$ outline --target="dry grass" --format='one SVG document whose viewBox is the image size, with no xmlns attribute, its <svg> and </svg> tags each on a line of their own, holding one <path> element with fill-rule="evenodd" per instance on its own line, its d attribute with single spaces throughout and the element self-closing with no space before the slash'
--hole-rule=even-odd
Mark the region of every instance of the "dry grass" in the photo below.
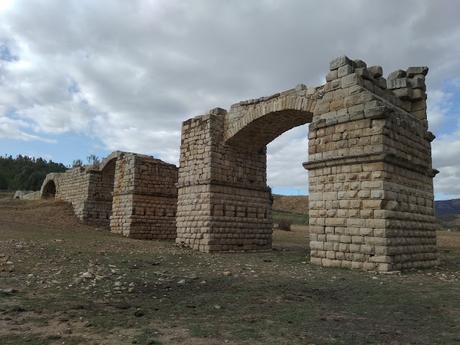
<svg viewBox="0 0 460 345">
<path fill-rule="evenodd" d="M 0 280 L 0 345 L 34 344 L 187 344 L 196 345 L 229 344 L 274 345 L 319 344 L 454 344 L 460 342 L 460 245 L 458 233 L 439 232 L 442 264 L 440 268 L 407 272 L 399 275 L 378 275 L 364 272 L 338 269 L 325 269 L 309 264 L 306 249 L 308 245 L 308 227 L 292 225 L 292 231 L 274 231 L 274 251 L 259 253 L 204 254 L 176 247 L 168 242 L 130 240 L 77 223 L 68 205 L 53 202 L 12 201 L 0 204 L 0 255 L 14 263 L 14 272 L 2 272 Z M 82 278 L 83 272 L 91 272 L 91 278 Z M 13 287 L 18 292 L 7 292 Z"/>
<path fill-rule="evenodd" d="M 460 232 L 438 231 L 437 234 L 437 239 L 438 247 L 442 249 L 460 249 Z"/>
</svg>

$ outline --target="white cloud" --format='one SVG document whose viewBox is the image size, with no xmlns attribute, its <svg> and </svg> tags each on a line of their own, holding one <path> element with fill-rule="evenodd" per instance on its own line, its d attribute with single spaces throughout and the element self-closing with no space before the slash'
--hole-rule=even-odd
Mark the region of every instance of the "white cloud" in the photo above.
<svg viewBox="0 0 460 345">
<path fill-rule="evenodd" d="M 451 134 L 441 136 L 434 141 L 432 145 L 433 162 L 433 166 L 441 172 L 435 177 L 435 191 L 451 198 L 460 198 L 460 123 L 459 121 L 458 130 Z"/>
<path fill-rule="evenodd" d="M 308 184 L 307 175 L 307 171 L 303 168 L 302 163 L 307 161 L 308 147 L 308 126 L 300 126 L 287 132 L 276 139 L 268 145 L 267 157 L 268 173 L 267 179 L 270 186 L 279 187 L 288 187 L 297 189 L 306 192 Z"/>
<path fill-rule="evenodd" d="M 262 96 L 303 83 L 314 85 L 322 83 L 331 59 L 344 54 L 384 66 L 387 72 L 417 64 L 431 66 L 428 78 L 431 127 L 436 131 L 448 123 L 449 101 L 455 96 L 442 91 L 443 80 L 460 75 L 460 25 L 457 14 L 460 10 L 460 3 L 453 1 L 383 1 L 370 3 L 364 0 L 323 2 L 291 1 L 280 2 L 271 0 L 221 2 L 210 0 L 183 1 L 165 0 L 98 1 L 82 0 L 30 0 L 0 1 L 0 41 L 20 60 L 6 61 L 0 57 L 0 109 L 4 115 L 0 137 L 41 140 L 48 135 L 75 132 L 99 138 L 108 150 L 120 149 L 155 155 L 177 163 L 181 121 L 218 106 L 225 107 L 240 100 Z M 296 188 L 305 188 L 305 175 L 298 157 L 306 156 L 307 148 L 305 138 L 299 129 L 285 134 L 269 147 L 269 181 L 274 186 L 289 185 Z M 18 124 L 19 120 L 27 123 L 27 131 Z M 11 117 L 9 110 L 14 110 L 15 118 Z"/>
<path fill-rule="evenodd" d="M 451 111 L 453 94 L 452 92 L 447 92 L 441 89 L 436 89 L 428 92 L 428 97 L 427 102 L 428 108 L 427 112 L 429 123 L 430 130 L 436 133 L 441 130 L 448 120 L 448 116 L 450 111 Z"/>
<path fill-rule="evenodd" d="M 20 120 L 14 120 L 4 117 L 0 116 L 0 138 L 20 140 L 23 141 L 41 141 L 51 143 L 55 142 L 54 141 L 46 138 L 30 134 L 22 129 L 28 127 L 26 123 Z"/>
</svg>

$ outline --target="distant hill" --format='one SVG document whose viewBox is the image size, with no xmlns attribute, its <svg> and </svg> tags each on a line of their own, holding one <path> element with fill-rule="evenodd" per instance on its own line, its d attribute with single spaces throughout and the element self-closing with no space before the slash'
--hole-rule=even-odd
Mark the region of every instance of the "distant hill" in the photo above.
<svg viewBox="0 0 460 345">
<path fill-rule="evenodd" d="M 436 214 L 437 216 L 456 215 L 460 215 L 460 199 L 454 199 L 450 200 L 444 200 L 436 201 L 435 204 L 435 208 Z"/>
<path fill-rule="evenodd" d="M 276 211 L 289 212 L 299 214 L 308 214 L 308 196 L 292 196 L 278 195 L 274 194 L 273 197 L 273 203 L 272 208 Z"/>
<path fill-rule="evenodd" d="M 460 231 L 460 199 L 454 199 L 450 200 L 443 200 L 435 202 L 435 210 L 437 219 L 439 223 L 443 228 L 456 231 Z"/>
<path fill-rule="evenodd" d="M 33 158 L 26 156 L 18 155 L 17 157 L 7 156 L 0 156 L 0 190 L 39 190 L 43 181 L 48 173 L 53 172 L 62 172 L 66 170 L 66 166 L 61 163 L 56 163 L 50 160 L 49 161 L 42 158 Z"/>
</svg>

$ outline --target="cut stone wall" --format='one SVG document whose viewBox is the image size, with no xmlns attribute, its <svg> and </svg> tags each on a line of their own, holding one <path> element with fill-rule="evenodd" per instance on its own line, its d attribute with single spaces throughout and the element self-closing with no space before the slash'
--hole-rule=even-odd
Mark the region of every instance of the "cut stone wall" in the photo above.
<svg viewBox="0 0 460 345">
<path fill-rule="evenodd" d="M 431 165 L 431 151 L 430 142 L 435 138 L 427 129 L 424 79 L 428 68 L 410 68 L 406 71 L 398 71 L 390 74 L 386 81 L 382 76 L 382 69 L 378 66 L 367 68 L 362 61 L 353 61 L 343 57 L 333 61 L 324 88 L 324 95 L 316 104 L 313 120 L 309 129 L 309 162 L 303 165 L 309 169 L 311 262 L 326 266 L 360 268 L 368 270 L 391 271 L 405 268 L 433 266 L 437 264 L 436 241 L 432 179 L 435 174 Z"/>
<path fill-rule="evenodd" d="M 131 154 L 127 154 L 117 160 L 113 201 L 113 213 L 111 219 L 111 232 L 120 233 L 128 237 L 142 239 L 155 239 L 174 240 L 176 236 L 175 220 L 177 201 L 177 167 L 173 165 L 151 157 Z"/>
<path fill-rule="evenodd" d="M 229 112 L 219 108 L 213 109 L 208 114 L 185 121 L 182 127 L 181 153 L 178 186 L 177 243 L 206 252 L 217 251 L 266 250 L 272 247 L 272 204 L 271 189 L 267 186 L 266 169 L 266 144 L 287 130 L 311 121 L 311 110 L 314 91 L 301 87 L 268 97 L 239 103 L 232 106 Z"/>
<path fill-rule="evenodd" d="M 41 195 L 45 198 L 55 197 L 57 199 L 69 202 L 72 204 L 75 213 L 78 218 L 86 223 L 88 217 L 86 204 L 88 199 L 90 181 L 94 179 L 93 173 L 86 171 L 86 169 L 82 167 L 78 167 L 69 170 L 63 173 L 51 173 L 46 176 L 41 188 Z M 49 194 L 48 191 L 54 184 L 54 193 Z"/>
<path fill-rule="evenodd" d="M 54 173 L 47 175 L 41 189 L 42 198 L 52 197 L 72 203 L 75 213 L 79 219 L 88 224 L 104 227 L 110 227 L 112 232 L 122 234 L 127 237 L 147 239 L 167 239 L 171 240 L 176 237 L 175 222 L 175 216 L 177 200 L 177 167 L 152 157 L 131 153 L 126 153 L 117 151 L 108 156 L 102 163 L 94 167 L 78 167 L 63 173 Z"/>
<path fill-rule="evenodd" d="M 37 200 L 41 199 L 41 196 L 40 191 L 23 191 L 20 190 L 16 191 L 13 197 L 13 199 L 30 200 Z"/>
<path fill-rule="evenodd" d="M 239 150 L 224 144 L 224 120 L 225 112 L 217 109 L 209 114 L 186 121 L 183 125 L 180 166 L 178 185 L 179 197 L 177 219 L 177 237 L 176 242 L 205 252 L 235 250 L 271 249 L 272 222 L 271 217 L 271 193 L 266 184 L 266 150 L 252 151 Z"/>
<path fill-rule="evenodd" d="M 178 188 L 177 231 L 177 243 L 206 252 L 215 251 L 267 249 L 271 247 L 271 194 L 266 182 L 266 145 L 285 131 L 302 124 L 311 122 L 309 129 L 309 161 L 303 165 L 309 170 L 310 207 L 311 261 L 319 265 L 386 271 L 412 267 L 428 267 L 437 263 L 432 180 L 436 172 L 432 169 L 430 143 L 435 137 L 427 130 L 425 80 L 428 69 L 424 67 L 411 67 L 405 71 L 400 70 L 392 73 L 385 80 L 381 66 L 368 67 L 363 61 L 341 57 L 332 61 L 325 85 L 309 88 L 302 85 L 290 90 L 267 97 L 241 102 L 232 106 L 229 112 L 217 108 L 204 115 L 183 122 Z"/>
</svg>

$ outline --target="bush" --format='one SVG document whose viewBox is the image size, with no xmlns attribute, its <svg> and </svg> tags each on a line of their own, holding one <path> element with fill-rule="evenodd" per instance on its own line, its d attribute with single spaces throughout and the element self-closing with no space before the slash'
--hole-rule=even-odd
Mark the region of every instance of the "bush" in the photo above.
<svg viewBox="0 0 460 345">
<path fill-rule="evenodd" d="M 278 227 L 280 230 L 289 231 L 291 230 L 292 221 L 284 218 L 285 219 L 280 219 L 278 222 Z"/>
</svg>

